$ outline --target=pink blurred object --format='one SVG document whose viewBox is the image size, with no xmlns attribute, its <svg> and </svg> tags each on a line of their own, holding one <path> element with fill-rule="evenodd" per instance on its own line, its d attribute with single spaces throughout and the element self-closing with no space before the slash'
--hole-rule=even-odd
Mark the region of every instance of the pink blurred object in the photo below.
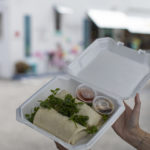
<svg viewBox="0 0 150 150">
<path fill-rule="evenodd" d="M 77 45 L 73 47 L 71 51 L 72 54 L 77 55 L 79 52 L 79 47 Z"/>
<path fill-rule="evenodd" d="M 43 59 L 44 56 L 43 55 L 41 52 L 36 52 L 32 55 L 38 58 Z"/>
</svg>

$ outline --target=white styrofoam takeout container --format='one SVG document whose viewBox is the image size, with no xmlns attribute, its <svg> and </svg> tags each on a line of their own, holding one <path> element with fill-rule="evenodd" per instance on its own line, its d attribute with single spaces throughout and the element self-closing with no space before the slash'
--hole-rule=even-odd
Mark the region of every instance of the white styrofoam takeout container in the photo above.
<svg viewBox="0 0 150 150">
<path fill-rule="evenodd" d="M 150 77 L 150 55 L 145 53 L 142 51 L 136 51 L 132 49 L 125 47 L 121 42 L 116 42 L 110 38 L 101 38 L 103 39 L 98 39 L 94 42 L 75 60 L 68 66 L 68 75 L 62 76 L 57 76 L 46 84 L 21 105 L 17 110 L 16 117 L 18 121 L 25 124 L 41 133 L 46 136 L 59 143 L 70 150 L 85 150 L 91 148 L 92 146 L 107 130 L 117 120 L 124 110 L 123 100 L 135 96 L 145 84 Z M 72 93 L 75 97 L 75 90 L 77 86 L 82 83 L 85 83 L 97 91 L 98 95 L 105 96 L 112 100 L 115 106 L 115 110 L 112 115 L 109 119 L 100 129 L 96 134 L 92 136 L 90 135 L 85 138 L 74 145 L 71 145 L 63 141 L 55 136 L 36 126 L 29 122 L 25 117 L 25 113 L 31 113 L 34 107 L 39 105 L 38 100 L 45 100 L 50 94 L 50 89 L 60 88 L 61 89 L 65 89 Z"/>
</svg>

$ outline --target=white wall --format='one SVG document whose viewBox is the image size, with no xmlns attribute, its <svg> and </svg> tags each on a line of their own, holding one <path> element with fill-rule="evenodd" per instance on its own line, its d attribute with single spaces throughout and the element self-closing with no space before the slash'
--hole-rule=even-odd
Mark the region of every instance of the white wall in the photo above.
<svg viewBox="0 0 150 150">
<path fill-rule="evenodd" d="M 10 42 L 9 38 L 10 38 L 9 34 L 10 28 L 10 24 L 9 20 L 10 10 L 9 3 L 6 3 L 9 1 L 5 0 L 7 1 L 0 1 L 0 13 L 2 13 L 2 27 L 3 29 L 2 34 L 2 38 L 0 40 L 0 79 L 1 77 L 10 78 L 12 74 L 11 75 L 12 71 L 12 67 L 10 52 Z"/>
</svg>

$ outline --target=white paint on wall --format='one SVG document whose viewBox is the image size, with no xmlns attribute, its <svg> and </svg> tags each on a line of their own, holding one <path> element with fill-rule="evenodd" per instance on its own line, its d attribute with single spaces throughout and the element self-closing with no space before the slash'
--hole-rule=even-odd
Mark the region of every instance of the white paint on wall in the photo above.
<svg viewBox="0 0 150 150">
<path fill-rule="evenodd" d="M 11 72 L 12 74 L 12 66 L 10 51 L 10 36 L 9 31 L 10 33 L 9 14 L 10 16 L 9 4 L 7 0 L 5 1 L 0 1 L 0 12 L 2 15 L 2 36 L 0 40 L 0 77 L 10 78 L 12 76 Z"/>
</svg>

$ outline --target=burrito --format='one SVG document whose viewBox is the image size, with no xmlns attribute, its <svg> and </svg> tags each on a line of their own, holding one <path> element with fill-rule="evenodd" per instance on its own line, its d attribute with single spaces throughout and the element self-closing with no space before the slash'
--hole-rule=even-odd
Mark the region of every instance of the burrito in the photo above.
<svg viewBox="0 0 150 150">
<path fill-rule="evenodd" d="M 88 123 L 87 121 L 87 125 L 90 127 L 91 126 L 98 126 L 102 119 L 102 116 L 95 111 L 89 106 L 85 103 L 82 104 L 84 105 L 79 105 L 78 108 L 79 108 L 79 112 L 76 114 L 81 115 L 88 116 L 89 118 Z M 70 94 L 68 91 L 64 90 L 61 91 L 56 94 L 56 97 L 63 99 L 64 99 L 67 94 Z M 77 102 L 82 102 L 78 100 L 78 99 L 74 100 Z"/>
<path fill-rule="evenodd" d="M 39 127 L 45 130 L 59 138 L 68 143 L 73 144 L 74 144 L 87 135 L 86 128 L 83 126 L 77 123 L 76 124 L 67 117 L 62 115 L 53 109 L 54 108 L 50 109 L 40 108 L 37 112 L 34 118 L 33 124 L 34 124 Z"/>
<path fill-rule="evenodd" d="M 96 133 L 100 124 L 102 117 L 95 111 L 89 106 L 86 103 L 80 104 L 81 101 L 75 99 L 75 102 L 70 101 L 63 101 L 67 103 L 62 104 L 63 100 L 66 100 L 66 95 L 71 95 L 68 91 L 64 90 L 57 92 L 57 88 L 56 90 L 52 90 L 53 94 L 51 95 L 51 101 L 49 101 L 50 99 L 45 99 L 47 100 L 41 102 L 39 108 L 34 110 L 37 111 L 27 117 L 32 117 L 33 114 L 35 114 L 33 121 L 33 124 L 45 130 L 59 138 L 66 142 L 70 144 L 75 144 L 84 137 L 88 135 L 88 134 L 92 134 Z M 69 116 L 69 115 L 65 113 L 71 113 L 69 108 L 68 108 L 68 104 L 72 111 L 76 111 L 74 117 L 73 115 Z M 74 105 L 75 103 L 77 104 L 78 102 L 78 105 Z M 60 99 L 58 99 L 54 98 L 56 97 Z M 67 108 L 68 109 L 68 112 L 67 112 Z"/>
</svg>

